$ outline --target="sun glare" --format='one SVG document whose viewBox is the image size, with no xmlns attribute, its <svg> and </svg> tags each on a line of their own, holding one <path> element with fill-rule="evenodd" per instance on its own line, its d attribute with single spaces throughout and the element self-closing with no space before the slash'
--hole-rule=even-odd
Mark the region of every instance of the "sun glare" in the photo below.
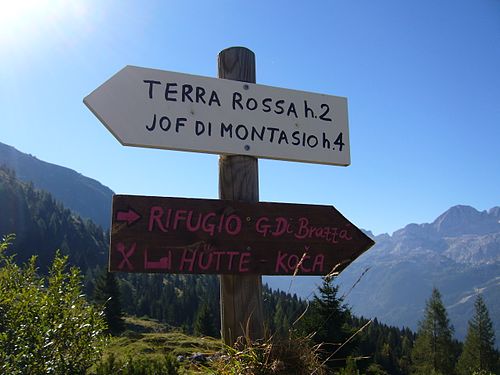
<svg viewBox="0 0 500 375">
<path fill-rule="evenodd" d="M 46 33 L 63 24 L 67 18 L 71 19 L 76 17 L 80 18 L 85 9 L 83 1 L 73 0 L 0 0 L 0 42 L 14 45 L 27 40 L 40 38 Z"/>
</svg>

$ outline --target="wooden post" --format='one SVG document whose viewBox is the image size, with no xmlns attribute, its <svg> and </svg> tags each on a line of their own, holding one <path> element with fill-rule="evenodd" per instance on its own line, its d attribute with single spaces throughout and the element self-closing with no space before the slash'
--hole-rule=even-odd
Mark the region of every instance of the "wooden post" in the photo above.
<svg viewBox="0 0 500 375">
<path fill-rule="evenodd" d="M 262 282 L 261 275 L 220 275 L 220 296 L 222 335 L 225 345 L 233 345 L 239 336 L 247 335 L 253 340 L 260 339 L 264 336 L 262 293 Z M 238 155 L 230 156 L 221 155 L 219 159 L 219 199 L 236 200 L 251 202 L 258 202 L 259 198 L 258 175 L 258 160 L 254 157 Z M 256 83 L 255 66 L 255 54 L 245 47 L 231 47 L 220 52 L 218 56 L 218 77 L 221 78 L 253 83 Z"/>
</svg>

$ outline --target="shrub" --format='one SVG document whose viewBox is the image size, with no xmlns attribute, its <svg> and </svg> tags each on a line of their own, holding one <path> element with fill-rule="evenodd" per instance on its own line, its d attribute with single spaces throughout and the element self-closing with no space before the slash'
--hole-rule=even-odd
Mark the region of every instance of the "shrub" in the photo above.
<svg viewBox="0 0 500 375">
<path fill-rule="evenodd" d="M 88 304 L 82 292 L 81 274 L 76 267 L 67 271 L 67 258 L 57 253 L 47 276 L 38 276 L 35 264 L 36 258 L 32 257 L 26 265 L 18 266 L 14 261 L 14 256 L 7 256 L 5 253 L 12 236 L 0 241 L 0 373 L 9 374 L 82 374 L 100 357 L 105 337 L 101 334 L 105 328 L 102 312 Z"/>
</svg>

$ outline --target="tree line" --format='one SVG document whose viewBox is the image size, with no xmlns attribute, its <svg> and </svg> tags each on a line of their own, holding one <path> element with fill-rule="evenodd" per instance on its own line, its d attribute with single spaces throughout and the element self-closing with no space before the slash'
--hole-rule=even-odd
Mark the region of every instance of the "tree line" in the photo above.
<svg viewBox="0 0 500 375">
<path fill-rule="evenodd" d="M 475 311 L 470 321 L 467 336 L 463 344 L 453 338 L 453 328 L 450 323 L 438 289 L 434 289 L 426 305 L 424 316 L 416 333 L 407 328 L 390 327 L 377 321 L 354 316 L 339 294 L 332 278 L 324 278 L 323 283 L 310 303 L 294 295 L 264 287 L 264 308 L 267 331 L 277 339 L 291 337 L 309 337 L 312 345 L 320 345 L 319 353 L 331 371 L 343 374 L 383 374 L 406 375 L 440 374 L 444 375 L 497 374 L 499 370 L 499 354 L 495 347 L 495 337 L 492 322 L 482 296 L 478 293 L 475 303 Z M 123 303 L 124 310 L 129 314 L 153 318 L 175 327 L 180 327 L 187 333 L 204 336 L 220 337 L 220 321 L 218 303 L 218 277 L 203 275 L 156 275 L 127 275 L 119 277 L 113 282 L 123 286 L 113 288 L 115 294 L 104 294 L 100 301 L 110 300 L 122 301 L 121 293 L 127 293 L 127 302 Z M 93 296 L 101 294 L 103 275 L 109 280 L 111 274 L 102 271 L 94 288 Z M 153 301 L 164 301 L 156 305 Z"/>
<path fill-rule="evenodd" d="M 313 298 L 311 315 L 305 316 L 303 324 L 299 328 L 299 333 L 314 332 L 313 341 L 323 346 L 325 360 L 331 369 L 342 375 L 370 374 L 455 375 L 487 375 L 500 373 L 500 356 L 495 347 L 495 334 L 489 313 L 481 294 L 477 294 L 474 306 L 474 314 L 469 321 L 467 335 L 463 344 L 452 338 L 454 330 L 450 322 L 439 291 L 436 287 L 426 304 L 425 311 L 416 334 L 407 328 L 401 329 L 380 324 L 375 318 L 373 321 L 353 316 L 348 306 L 343 303 L 343 298 L 337 296 L 338 289 L 330 279 L 324 279 L 323 285 L 319 289 L 319 293 Z"/>
<path fill-rule="evenodd" d="M 43 353 L 52 353 L 46 348 L 64 350 L 63 345 L 58 343 L 53 331 L 57 320 L 72 315 L 57 314 L 58 309 L 64 312 L 71 300 L 88 322 L 81 322 L 82 326 L 96 328 L 88 335 L 98 337 L 102 331 L 118 335 L 125 329 L 123 314 L 156 319 L 170 327 L 192 334 L 218 337 L 220 333 L 219 282 L 217 276 L 205 275 L 120 274 L 110 274 L 103 268 L 109 234 L 88 220 L 83 220 L 54 200 L 49 193 L 36 190 L 32 185 L 19 182 L 13 172 L 0 167 L 0 204 L 8 214 L 0 216 L 0 234 L 17 233 L 17 238 L 9 248 L 3 245 L 0 272 L 3 284 L 0 296 L 0 356 L 4 364 L 15 358 L 26 360 L 38 350 Z M 453 339 L 453 330 L 437 289 L 433 291 L 426 305 L 424 316 L 416 333 L 406 328 L 389 327 L 377 321 L 354 316 L 339 293 L 332 279 L 325 279 L 312 301 L 303 300 L 294 295 L 264 287 L 264 309 L 267 332 L 277 339 L 289 337 L 308 337 L 312 345 L 316 345 L 323 361 L 334 372 L 345 374 L 498 374 L 498 352 L 495 348 L 495 337 L 488 311 L 482 297 L 478 295 L 466 338 L 463 344 Z M 34 324 L 41 321 L 39 316 L 56 320 L 43 322 L 45 331 L 24 341 L 29 354 L 23 351 L 11 353 L 21 348 L 9 344 L 17 334 L 16 328 L 30 326 L 30 332 L 37 333 Z M 65 293 L 74 297 L 57 299 L 55 291 L 48 297 L 38 293 L 65 289 L 63 280 L 72 280 Z M 62 270 L 65 262 L 79 267 L 85 276 L 80 277 L 76 271 L 65 277 Z M 106 329 L 92 312 L 102 308 Z M 19 313 L 23 308 L 28 308 L 24 323 L 15 320 Z M 37 307 L 53 313 L 46 315 L 30 310 L 28 306 Z M 24 289 L 12 288 L 11 280 L 19 280 Z M 36 263 L 29 260 L 32 253 L 39 254 Z M 24 262 L 29 262 L 26 270 L 18 265 Z M 51 284 L 61 286 L 57 289 L 49 289 Z M 20 293 L 18 297 L 12 297 L 16 290 Z M 26 304 L 11 305 L 20 301 Z M 64 335 L 69 341 L 71 335 Z"/>
</svg>

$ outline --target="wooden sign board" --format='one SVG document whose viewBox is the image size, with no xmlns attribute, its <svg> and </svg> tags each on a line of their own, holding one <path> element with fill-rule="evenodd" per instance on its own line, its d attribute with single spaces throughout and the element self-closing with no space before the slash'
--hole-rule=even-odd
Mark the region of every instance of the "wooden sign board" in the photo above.
<svg viewBox="0 0 500 375">
<path fill-rule="evenodd" d="M 249 203 L 233 201 L 116 195 L 113 198 L 113 216 L 110 251 L 110 271 L 178 273 L 291 275 L 295 273 L 303 275 L 325 275 L 333 270 L 340 271 L 375 243 L 331 206 L 273 203 Z"/>
<path fill-rule="evenodd" d="M 347 108 L 347 99 L 343 97 L 311 93 L 223 79 L 218 79 L 131 66 L 126 66 L 83 100 L 85 104 L 123 145 L 230 155 L 245 155 L 264 158 L 346 166 L 350 164 L 350 153 Z"/>
</svg>

